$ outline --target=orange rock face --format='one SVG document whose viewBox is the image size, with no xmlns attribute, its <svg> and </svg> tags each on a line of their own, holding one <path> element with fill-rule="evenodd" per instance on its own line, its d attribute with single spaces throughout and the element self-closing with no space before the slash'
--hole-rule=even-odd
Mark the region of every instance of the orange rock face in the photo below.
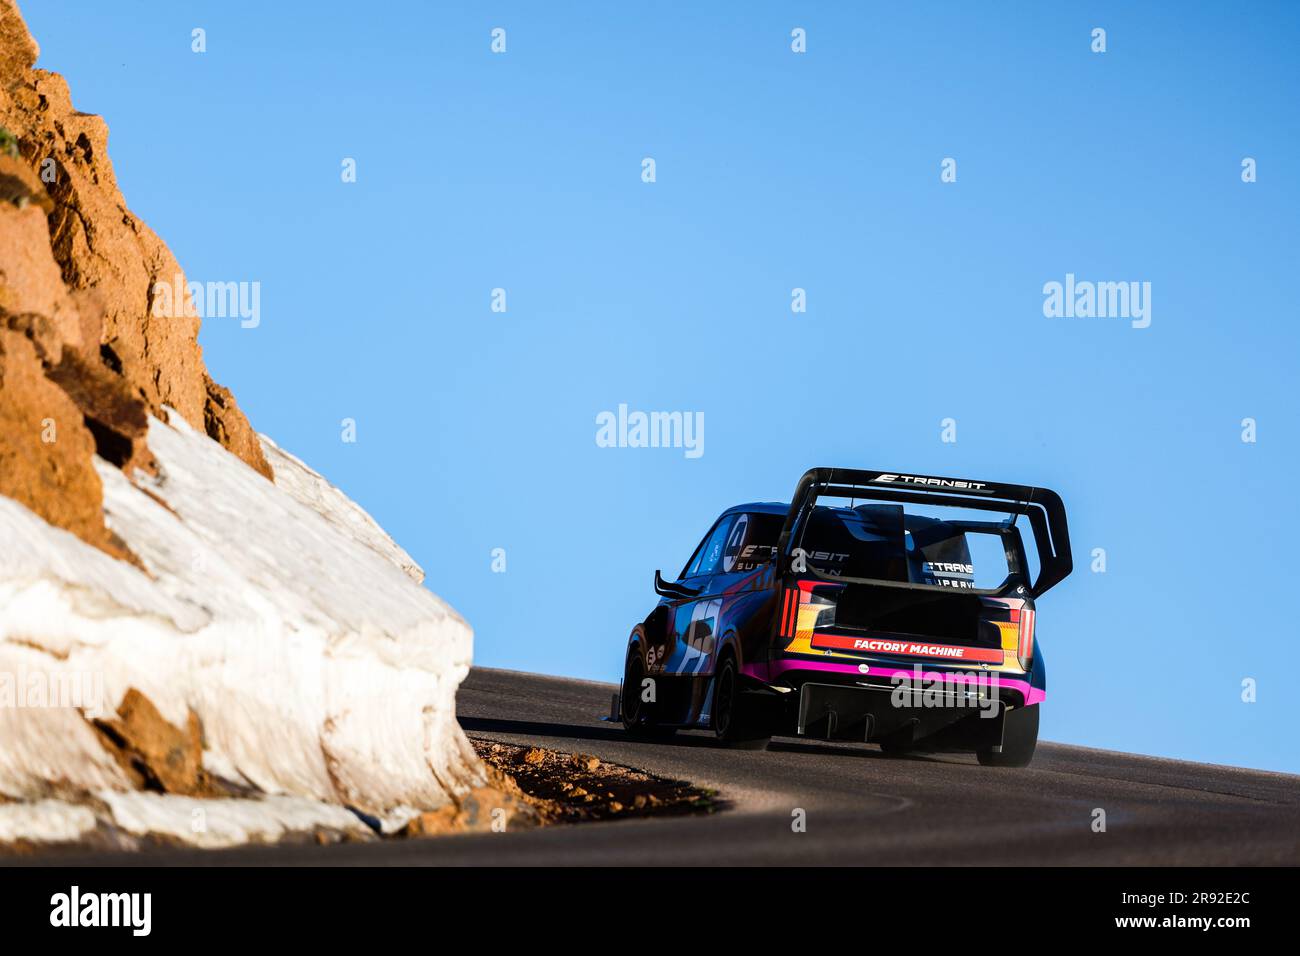
<svg viewBox="0 0 1300 956">
<path fill-rule="evenodd" d="M 167 793 L 194 796 L 208 795 L 209 779 L 202 766 L 202 734 L 199 720 L 191 710 L 185 728 L 177 728 L 166 721 L 147 697 L 132 686 L 125 694 L 114 719 L 101 719 L 94 721 L 103 742 L 138 789 L 150 789 Z"/>
<path fill-rule="evenodd" d="M 49 522 L 118 557 L 126 557 L 125 549 L 116 544 L 103 519 L 101 482 L 91 463 L 96 443 L 74 401 L 46 376 L 35 346 L 22 333 L 0 328 L 0 493 L 13 498 Z"/>
<path fill-rule="evenodd" d="M 147 414 L 166 419 L 168 406 L 268 478 L 273 478 L 256 435 L 230 393 L 208 375 L 197 340 L 199 319 L 176 307 L 167 318 L 151 315 L 155 283 L 171 283 L 183 271 L 162 241 L 127 209 L 107 155 L 107 126 L 101 117 L 77 112 L 62 76 L 32 68 L 39 52 L 13 0 L 0 0 L 0 128 L 0 200 L 0 494 L 15 498 L 51 522 L 120 557 L 103 522 L 100 486 L 90 458 L 95 453 L 127 471 L 154 468 L 147 446 Z"/>
</svg>

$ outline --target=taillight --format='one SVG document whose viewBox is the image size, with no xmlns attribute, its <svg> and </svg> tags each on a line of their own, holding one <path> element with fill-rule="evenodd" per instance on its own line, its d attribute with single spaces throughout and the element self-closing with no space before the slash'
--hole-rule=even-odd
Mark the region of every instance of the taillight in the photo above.
<svg viewBox="0 0 1300 956">
<path fill-rule="evenodd" d="M 786 588 L 783 593 L 779 635 L 783 638 L 794 638 L 799 602 L 799 590 L 791 588 Z"/>
<path fill-rule="evenodd" d="M 785 589 L 782 598 L 779 634 L 782 638 L 792 639 L 798 636 L 801 630 L 810 633 L 813 629 L 829 627 L 834 624 L 836 603 L 833 598 L 815 593 L 814 589 L 821 585 L 804 585 Z M 818 608 L 816 614 L 810 622 L 808 614 L 801 614 L 801 608 L 806 606 Z"/>
<path fill-rule="evenodd" d="M 1028 671 L 1033 657 L 1033 651 L 1035 612 L 1032 608 L 1011 609 L 1011 621 L 1018 623 L 1018 642 L 1017 651 L 1019 663 L 1023 670 Z"/>
</svg>

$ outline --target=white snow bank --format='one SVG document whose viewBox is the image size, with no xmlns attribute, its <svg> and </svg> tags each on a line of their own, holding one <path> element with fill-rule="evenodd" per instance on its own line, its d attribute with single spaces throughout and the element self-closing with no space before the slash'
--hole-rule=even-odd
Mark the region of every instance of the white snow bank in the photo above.
<svg viewBox="0 0 1300 956">
<path fill-rule="evenodd" d="M 425 573 L 414 560 L 386 534 L 374 519 L 324 478 L 297 458 L 280 448 L 267 436 L 261 435 L 264 454 L 275 474 L 277 486 L 365 545 L 398 566 L 417 583 L 423 583 Z"/>
<path fill-rule="evenodd" d="M 104 806 L 94 808 L 57 799 L 46 799 L 31 803 L 0 804 L 0 845 L 21 841 L 52 844 L 82 842 L 101 821 L 135 837 L 153 836 L 169 838 L 203 848 L 220 848 L 252 843 L 274 843 L 293 835 L 310 836 L 323 831 L 356 839 L 371 839 L 374 833 L 355 814 L 338 806 L 300 797 L 270 796 L 260 799 L 204 799 L 137 791 L 104 791 L 96 794 Z"/>
<path fill-rule="evenodd" d="M 0 844 L 24 840 L 39 843 L 52 843 L 75 842 L 97 827 L 95 814 L 88 808 L 52 799 L 46 799 L 32 803 L 0 804 Z"/>
<path fill-rule="evenodd" d="M 202 723 L 205 767 L 271 794 L 358 807 L 397 828 L 415 808 L 430 809 L 483 782 L 482 769 L 454 719 L 454 692 L 470 666 L 472 632 L 449 606 L 411 579 L 423 574 L 363 511 L 301 462 L 263 441 L 277 480 L 273 485 L 174 414 L 170 425 L 152 419 L 147 441 L 161 468 L 158 480 L 136 473 L 137 488 L 117 469 L 98 460 L 108 524 L 143 562 L 149 574 L 106 555 L 0 496 L 0 695 L 5 673 L 53 688 L 43 706 L 0 706 L 0 795 L 29 801 L 42 797 L 51 781 L 86 791 L 125 791 L 131 785 L 82 715 L 114 711 L 129 687 L 136 687 L 175 725 L 182 728 L 191 709 Z M 83 689 L 82 700 L 71 700 L 67 687 Z"/>
<path fill-rule="evenodd" d="M 114 823 L 130 834 L 137 836 L 151 835 L 169 837 L 204 848 L 220 848 L 254 842 L 272 843 L 292 834 L 310 834 L 320 830 L 330 830 L 361 838 L 372 837 L 372 831 L 353 813 L 343 808 L 299 797 L 273 796 L 262 799 L 202 799 L 137 791 L 101 793 L 101 798 L 107 803 Z"/>
</svg>

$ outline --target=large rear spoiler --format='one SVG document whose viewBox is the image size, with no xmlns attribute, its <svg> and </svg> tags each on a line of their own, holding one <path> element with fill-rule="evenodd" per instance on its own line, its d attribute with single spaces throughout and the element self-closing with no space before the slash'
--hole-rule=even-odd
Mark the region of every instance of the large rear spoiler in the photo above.
<svg viewBox="0 0 1300 956">
<path fill-rule="evenodd" d="M 797 486 L 778 542 L 778 556 L 781 561 L 789 554 L 791 536 L 802 515 L 811 511 L 819 496 L 851 497 L 896 502 L 911 502 L 1000 512 L 1026 516 L 1032 528 L 1039 558 L 1039 574 L 1028 590 L 1036 598 L 1070 574 L 1072 562 L 1064 505 L 1058 494 L 1045 488 L 888 472 L 833 468 L 814 468 L 804 473 Z"/>
</svg>

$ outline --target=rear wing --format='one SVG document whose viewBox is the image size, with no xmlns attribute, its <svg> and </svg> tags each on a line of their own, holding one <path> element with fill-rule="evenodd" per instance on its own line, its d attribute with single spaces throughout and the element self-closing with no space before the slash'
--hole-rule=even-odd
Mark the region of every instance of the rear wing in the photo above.
<svg viewBox="0 0 1300 956">
<path fill-rule="evenodd" d="M 850 497 L 895 502 L 908 502 L 976 509 L 1026 516 L 1033 532 L 1039 560 L 1039 574 L 1028 590 L 1036 598 L 1071 574 L 1072 562 L 1064 505 L 1058 494 L 1046 488 L 889 472 L 834 468 L 814 468 L 804 473 L 797 486 L 779 538 L 777 553 L 781 561 L 788 555 L 793 531 L 811 510 L 820 496 Z"/>
</svg>

